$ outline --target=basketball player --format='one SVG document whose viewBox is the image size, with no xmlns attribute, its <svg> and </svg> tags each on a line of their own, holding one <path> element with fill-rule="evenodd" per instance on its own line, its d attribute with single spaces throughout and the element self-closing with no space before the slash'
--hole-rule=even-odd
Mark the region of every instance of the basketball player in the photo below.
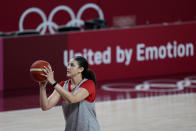
<svg viewBox="0 0 196 131">
<path fill-rule="evenodd" d="M 55 106 L 59 101 L 61 99 L 63 99 L 62 106 L 66 122 L 65 131 L 100 131 L 100 128 L 96 117 L 95 106 L 95 97 L 96 93 L 95 90 L 95 86 L 96 82 L 94 72 L 88 69 L 88 64 L 87 60 L 83 57 L 79 56 L 72 58 L 69 62 L 67 69 L 67 74 L 68 80 L 57 83 L 54 78 L 54 71 L 52 71 L 51 67 L 44 67 L 44 69 L 41 69 L 46 73 L 41 75 L 47 77 L 47 82 L 41 82 L 39 83 L 40 89 L 40 105 L 43 111 L 48 110 Z M 47 83 L 49 83 L 54 87 L 54 91 L 48 98 L 46 92 L 46 87 Z"/>
</svg>

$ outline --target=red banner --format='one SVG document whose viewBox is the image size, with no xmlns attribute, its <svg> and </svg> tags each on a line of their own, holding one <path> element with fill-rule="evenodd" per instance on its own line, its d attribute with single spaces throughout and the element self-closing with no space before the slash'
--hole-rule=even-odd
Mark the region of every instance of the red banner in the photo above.
<svg viewBox="0 0 196 131">
<path fill-rule="evenodd" d="M 91 31 L 53 35 L 8 38 L 3 40 L 2 46 L 3 48 L 3 63 L 3 77 L 4 89 L 19 88 L 27 88 L 37 86 L 39 86 L 31 79 L 29 70 L 31 65 L 35 60 L 42 59 L 48 61 L 52 66 L 55 72 L 55 80 L 60 81 L 66 79 L 66 64 L 71 57 L 75 55 L 82 55 L 87 58 L 91 69 L 95 72 L 98 81 L 122 79 L 163 75 L 170 74 L 174 74 L 196 72 L 196 58 L 195 54 L 196 38 L 195 36 L 196 32 L 196 23 L 185 23 L 187 24 L 162 26 L 154 26 L 131 28 Z"/>
<path fill-rule="evenodd" d="M 3 89 L 3 43 L 1 37 L 0 40 L 0 93 Z"/>
<path fill-rule="evenodd" d="M 81 54 L 87 58 L 92 69 L 96 71 L 98 81 L 99 80 L 109 80 L 123 78 L 129 78 L 151 76 L 163 75 L 168 74 L 175 74 L 189 72 L 196 72 L 196 58 L 195 53 L 196 39 L 195 35 L 196 31 L 196 23 L 192 24 L 173 25 L 163 26 L 155 26 L 143 28 L 141 27 L 129 29 L 108 30 L 89 32 L 68 34 L 68 50 L 64 50 L 64 64 L 66 65 L 68 59 L 75 55 Z"/>
</svg>

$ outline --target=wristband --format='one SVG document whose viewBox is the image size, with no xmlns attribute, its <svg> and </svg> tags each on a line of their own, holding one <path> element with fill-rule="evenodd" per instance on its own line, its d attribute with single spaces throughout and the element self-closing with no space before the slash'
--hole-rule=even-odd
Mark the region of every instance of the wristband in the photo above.
<svg viewBox="0 0 196 131">
<path fill-rule="evenodd" d="M 58 84 L 57 80 L 53 85 L 52 83 L 52 87 L 54 87 Z"/>
</svg>

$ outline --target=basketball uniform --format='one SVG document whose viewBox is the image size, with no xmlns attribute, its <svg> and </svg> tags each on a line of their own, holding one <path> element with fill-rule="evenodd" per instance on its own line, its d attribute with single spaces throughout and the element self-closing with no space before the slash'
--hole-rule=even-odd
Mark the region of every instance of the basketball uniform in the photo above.
<svg viewBox="0 0 196 131">
<path fill-rule="evenodd" d="M 64 115 L 65 121 L 66 121 L 65 125 L 65 131 L 100 131 L 100 129 L 96 116 L 95 107 L 95 103 L 94 99 L 90 99 L 87 97 L 86 99 L 81 101 L 81 102 L 71 104 L 67 101 L 63 101 L 62 103 L 62 107 Z M 81 87 L 81 88 L 85 87 L 86 88 L 95 88 L 95 86 L 93 87 L 88 87 L 88 85 L 85 85 L 85 81 L 87 83 L 91 81 L 92 80 L 84 79 L 71 91 L 73 93 Z M 70 91 L 69 86 L 70 86 L 69 84 L 70 80 L 66 80 L 68 81 L 64 82 L 63 88 L 68 91 Z M 90 91 L 89 93 L 89 97 L 92 95 Z"/>
</svg>

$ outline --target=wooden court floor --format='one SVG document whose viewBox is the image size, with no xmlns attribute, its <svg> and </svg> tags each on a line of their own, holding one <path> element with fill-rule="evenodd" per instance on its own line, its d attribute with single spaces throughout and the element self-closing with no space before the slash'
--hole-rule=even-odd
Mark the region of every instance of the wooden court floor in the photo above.
<svg viewBox="0 0 196 131">
<path fill-rule="evenodd" d="M 196 131 L 196 94 L 177 94 L 179 95 L 160 96 L 134 99 L 113 101 L 101 102 L 96 103 L 97 116 L 101 127 L 101 131 Z M 56 106 L 56 107 L 48 111 L 43 112 L 38 108 L 22 110 L 10 111 L 4 112 L 0 112 L 0 131 L 63 131 L 65 125 L 62 111 L 60 106 Z"/>
</svg>

